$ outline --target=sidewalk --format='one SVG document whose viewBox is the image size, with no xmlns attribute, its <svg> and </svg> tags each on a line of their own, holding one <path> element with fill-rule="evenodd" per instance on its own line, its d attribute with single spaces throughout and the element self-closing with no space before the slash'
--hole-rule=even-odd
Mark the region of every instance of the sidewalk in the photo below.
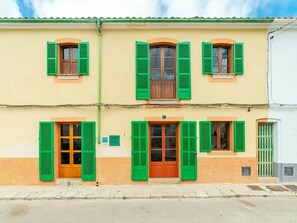
<svg viewBox="0 0 297 223">
<path fill-rule="evenodd" d="M 297 197 L 297 183 L 295 184 L 271 184 L 267 185 L 261 184 L 248 185 L 240 184 L 183 184 L 161 185 L 135 185 L 113 186 L 100 186 L 96 187 L 92 186 L 23 186 L 0 186 L 0 200 L 58 200 L 81 199 L 133 199 L 172 198 L 222 198 L 245 197 L 257 197 L 280 196 L 293 196 Z"/>
</svg>

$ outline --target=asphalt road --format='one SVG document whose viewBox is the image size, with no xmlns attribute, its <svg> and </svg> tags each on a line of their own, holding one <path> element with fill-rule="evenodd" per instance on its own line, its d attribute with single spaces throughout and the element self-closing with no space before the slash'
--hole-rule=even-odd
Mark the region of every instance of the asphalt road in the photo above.
<svg viewBox="0 0 297 223">
<path fill-rule="evenodd" d="M 0 223 L 12 222 L 15 223 L 60 223 L 81 222 L 85 223 L 94 222 L 110 222 L 114 223 L 118 222 L 125 223 L 135 222 L 139 223 L 146 222 L 154 223 L 158 222 L 167 223 L 182 222 L 186 223 L 197 222 L 208 223 L 206 222 L 233 223 L 255 223 L 259 222 L 264 223 L 268 222 L 272 223 L 276 222 L 297 223 L 297 197 L 270 197 L 268 198 L 239 198 L 229 199 L 225 198 L 219 199 L 159 199 L 107 200 L 58 200 L 4 201 L 0 201 Z"/>
</svg>

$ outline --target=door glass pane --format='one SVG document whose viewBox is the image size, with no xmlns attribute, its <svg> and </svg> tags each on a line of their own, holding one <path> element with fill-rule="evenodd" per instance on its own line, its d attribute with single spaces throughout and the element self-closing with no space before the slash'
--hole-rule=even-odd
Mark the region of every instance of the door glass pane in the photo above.
<svg viewBox="0 0 297 223">
<path fill-rule="evenodd" d="M 72 58 L 73 60 L 77 60 L 78 58 L 78 48 L 72 48 L 72 54 L 73 52 Z"/>
<path fill-rule="evenodd" d="M 151 128 L 151 136 L 162 136 L 162 126 L 160 125 L 152 125 Z"/>
<path fill-rule="evenodd" d="M 211 133 L 212 142 L 212 149 L 217 149 L 217 125 L 216 123 L 212 123 L 211 126 L 212 130 L 211 128 L 212 134 Z"/>
<path fill-rule="evenodd" d="M 151 141 L 151 146 L 152 150 L 154 148 L 162 148 L 162 138 L 152 138 Z"/>
<path fill-rule="evenodd" d="M 158 162 L 162 162 L 162 150 L 151 150 L 151 161 Z"/>
<path fill-rule="evenodd" d="M 228 124 L 226 123 L 221 123 L 220 126 L 221 130 L 220 128 L 221 134 L 220 139 L 221 149 L 228 149 L 228 145 L 227 142 L 228 142 L 227 138 Z"/>
<path fill-rule="evenodd" d="M 176 124 L 172 124 L 170 125 L 166 125 L 165 130 L 165 135 L 168 136 L 176 136 Z"/>
<path fill-rule="evenodd" d="M 213 56 L 218 56 L 219 54 L 219 48 L 213 48 Z"/>
<path fill-rule="evenodd" d="M 151 56 L 154 57 L 160 57 L 160 48 L 151 48 L 151 52 L 150 50 L 151 54 Z"/>
<path fill-rule="evenodd" d="M 228 67 L 227 66 L 223 66 L 222 69 L 222 73 L 226 74 L 227 72 L 228 74 Z"/>
<path fill-rule="evenodd" d="M 165 153 L 165 161 L 176 161 L 176 150 L 166 150 Z"/>
<path fill-rule="evenodd" d="M 218 66 L 219 62 L 219 57 L 215 56 L 213 58 L 213 62 L 214 66 Z"/>
<path fill-rule="evenodd" d="M 81 136 L 81 125 L 79 124 L 74 124 L 73 127 L 73 135 L 76 136 Z"/>
<path fill-rule="evenodd" d="M 172 58 L 165 58 L 165 62 L 164 67 L 167 68 L 174 68 L 174 59 Z"/>
<path fill-rule="evenodd" d="M 74 160 L 74 164 L 81 164 L 81 153 L 74 153 L 74 158 L 73 156 Z"/>
<path fill-rule="evenodd" d="M 69 124 L 62 124 L 61 127 L 61 136 L 69 136 Z"/>
<path fill-rule="evenodd" d="M 73 149 L 76 150 L 81 150 L 81 139 L 73 139 Z"/>
<path fill-rule="evenodd" d="M 65 60 L 69 60 L 69 48 L 64 48 L 63 51 L 63 59 Z"/>
<path fill-rule="evenodd" d="M 70 156 L 69 155 L 71 154 L 67 153 L 61 153 L 61 164 L 70 164 Z"/>
<path fill-rule="evenodd" d="M 222 58 L 222 65 L 228 65 L 228 58 Z"/>
<path fill-rule="evenodd" d="M 174 80 L 174 69 L 166 69 L 165 72 L 165 79 L 168 80 Z"/>
<path fill-rule="evenodd" d="M 161 76 L 161 70 L 159 69 L 152 69 L 152 73 L 151 78 L 153 80 L 160 80 Z"/>
<path fill-rule="evenodd" d="M 164 48 L 164 56 L 167 57 L 173 57 L 174 55 L 174 48 Z"/>
<path fill-rule="evenodd" d="M 69 140 L 70 139 L 61 139 L 61 150 L 69 150 L 70 149 Z"/>
<path fill-rule="evenodd" d="M 161 62 L 160 58 L 151 58 L 151 68 L 161 68 Z"/>
<path fill-rule="evenodd" d="M 176 148 L 176 138 L 174 137 L 170 138 L 166 138 L 165 141 L 165 146 L 166 150 L 168 148 Z"/>
<path fill-rule="evenodd" d="M 222 55 L 223 57 L 228 56 L 228 48 L 222 48 Z"/>
</svg>

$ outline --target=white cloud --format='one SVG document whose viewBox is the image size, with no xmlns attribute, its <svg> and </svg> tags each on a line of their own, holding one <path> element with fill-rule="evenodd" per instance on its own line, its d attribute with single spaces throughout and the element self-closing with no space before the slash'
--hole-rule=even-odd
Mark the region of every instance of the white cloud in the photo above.
<svg viewBox="0 0 297 223">
<path fill-rule="evenodd" d="M 20 14 L 18 6 L 15 0 L 0 0 L 0 17 L 21 17 L 21 12 Z"/>
</svg>

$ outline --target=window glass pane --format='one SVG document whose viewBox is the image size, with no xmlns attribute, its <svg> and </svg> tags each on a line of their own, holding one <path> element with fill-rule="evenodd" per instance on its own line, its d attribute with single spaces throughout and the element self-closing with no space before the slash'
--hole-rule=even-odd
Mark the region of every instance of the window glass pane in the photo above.
<svg viewBox="0 0 297 223">
<path fill-rule="evenodd" d="M 160 125 L 152 125 L 151 128 L 151 136 L 162 136 L 162 126 Z"/>
<path fill-rule="evenodd" d="M 219 62 L 219 57 L 213 57 L 213 62 L 214 66 L 218 66 Z"/>
<path fill-rule="evenodd" d="M 61 136 L 69 136 L 69 124 L 62 124 L 61 127 Z"/>
<path fill-rule="evenodd" d="M 217 48 L 213 48 L 213 56 L 218 56 L 219 54 L 219 49 Z"/>
<path fill-rule="evenodd" d="M 176 150 L 166 150 L 165 153 L 165 161 L 176 161 Z"/>
<path fill-rule="evenodd" d="M 220 142 L 221 149 L 228 149 L 228 144 L 227 146 L 228 141 L 227 137 L 228 125 L 227 123 L 221 123 L 220 126 L 221 129 L 219 130 L 221 131 Z"/>
<path fill-rule="evenodd" d="M 167 57 L 173 57 L 174 55 L 174 48 L 164 48 L 164 56 Z"/>
<path fill-rule="evenodd" d="M 151 51 L 151 56 L 154 57 L 160 57 L 160 48 L 151 48 L 150 53 Z"/>
<path fill-rule="evenodd" d="M 219 73 L 219 68 L 216 66 L 214 66 L 213 69 L 213 73 Z"/>
<path fill-rule="evenodd" d="M 211 130 L 212 147 L 212 149 L 217 149 L 217 125 L 216 123 L 212 123 L 211 126 L 212 129 Z"/>
<path fill-rule="evenodd" d="M 172 124 L 170 125 L 166 125 L 165 130 L 165 135 L 168 136 L 176 136 L 176 124 Z"/>
<path fill-rule="evenodd" d="M 160 58 L 151 58 L 151 68 L 161 68 L 161 63 L 160 60 L 161 62 Z"/>
<path fill-rule="evenodd" d="M 152 149 L 157 148 L 162 148 L 162 138 L 152 138 L 151 141 L 151 147 Z"/>
<path fill-rule="evenodd" d="M 81 164 L 81 153 L 74 153 L 74 158 L 73 156 L 74 162 L 74 164 Z"/>
<path fill-rule="evenodd" d="M 228 65 L 228 58 L 222 58 L 222 65 Z"/>
<path fill-rule="evenodd" d="M 76 150 L 81 150 L 81 139 L 73 139 L 73 149 Z"/>
<path fill-rule="evenodd" d="M 229 67 L 226 66 L 222 67 L 222 73 L 228 73 L 228 68 Z"/>
<path fill-rule="evenodd" d="M 151 161 L 158 162 L 162 162 L 162 150 L 151 150 Z"/>
<path fill-rule="evenodd" d="M 69 58 L 69 48 L 63 48 L 63 58 L 64 60 L 68 60 Z"/>
<path fill-rule="evenodd" d="M 174 59 L 172 58 L 165 58 L 165 62 L 164 67 L 167 68 L 174 68 Z"/>
<path fill-rule="evenodd" d="M 70 148 L 69 143 L 69 139 L 61 139 L 61 150 L 69 150 Z"/>
<path fill-rule="evenodd" d="M 79 124 L 74 124 L 73 127 L 73 135 L 76 136 L 81 136 L 81 125 Z"/>
<path fill-rule="evenodd" d="M 70 164 L 70 154 L 68 153 L 61 153 L 61 164 Z"/>
<path fill-rule="evenodd" d="M 72 54 L 73 52 L 72 58 L 73 60 L 77 60 L 78 58 L 78 48 L 72 48 Z"/>
<path fill-rule="evenodd" d="M 154 80 L 159 80 L 161 77 L 161 70 L 159 69 L 153 69 L 152 72 L 151 79 Z"/>
<path fill-rule="evenodd" d="M 222 48 L 222 56 L 228 56 L 228 48 Z"/>
<path fill-rule="evenodd" d="M 174 70 L 172 69 L 166 69 L 165 72 L 165 79 L 168 80 L 174 80 Z"/>
<path fill-rule="evenodd" d="M 170 138 L 166 138 L 165 141 L 165 148 L 176 148 L 176 138 L 174 137 Z"/>
</svg>

